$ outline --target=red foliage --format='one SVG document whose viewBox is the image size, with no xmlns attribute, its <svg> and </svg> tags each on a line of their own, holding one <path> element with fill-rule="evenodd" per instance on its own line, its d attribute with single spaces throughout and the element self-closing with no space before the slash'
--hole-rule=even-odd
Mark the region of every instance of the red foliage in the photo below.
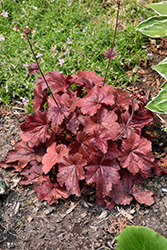
<svg viewBox="0 0 167 250">
<path fill-rule="evenodd" d="M 37 75 L 38 71 L 39 73 L 39 68 L 37 64 L 31 63 L 30 66 L 32 66 L 28 69 L 31 76 L 33 74 Z"/>
<path fill-rule="evenodd" d="M 37 185 L 35 188 L 41 200 L 46 200 L 51 204 L 62 198 L 67 198 L 70 194 L 81 195 L 80 185 L 80 181 L 88 183 L 87 188 L 93 183 L 96 188 L 96 196 L 98 204 L 103 204 L 110 209 L 117 204 L 125 205 L 130 203 L 134 197 L 138 202 L 148 205 L 153 204 L 152 192 L 148 193 L 140 191 L 137 185 L 141 182 L 142 178 L 150 177 L 152 166 L 157 173 L 161 173 L 155 167 L 154 159 L 151 153 L 151 142 L 141 136 L 141 130 L 143 126 L 150 123 L 153 118 L 153 114 L 143 106 L 140 100 L 136 100 L 120 89 L 114 89 L 113 86 L 104 85 L 102 76 L 96 76 L 95 71 L 78 71 L 77 75 L 67 77 L 63 74 L 57 71 L 46 73 L 45 77 L 52 90 L 53 96 L 47 93 L 47 87 L 42 75 L 38 78 L 34 92 L 33 110 L 36 112 L 32 115 L 25 115 L 25 122 L 21 125 L 22 135 L 22 141 L 15 145 L 16 150 L 10 151 L 5 161 L 1 163 L 2 167 L 12 166 L 23 175 L 21 182 L 24 185 L 33 184 Z M 35 73 L 36 68 L 34 64 L 30 71 Z"/>
<path fill-rule="evenodd" d="M 110 47 L 108 50 L 105 50 L 104 55 L 105 55 L 105 59 L 110 59 L 111 56 L 111 59 L 115 59 L 117 56 L 117 54 L 114 49 L 113 51 Z M 111 55 L 111 50 L 112 50 L 112 54 Z"/>
</svg>

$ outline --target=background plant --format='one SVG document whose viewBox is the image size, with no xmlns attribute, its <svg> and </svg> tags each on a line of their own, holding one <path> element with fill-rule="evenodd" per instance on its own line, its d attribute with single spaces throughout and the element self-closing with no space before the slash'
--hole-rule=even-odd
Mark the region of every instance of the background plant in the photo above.
<svg viewBox="0 0 167 250">
<path fill-rule="evenodd" d="M 156 250 L 167 250 L 167 239 L 162 236 L 158 234 L 153 230 L 146 227 L 142 227 L 128 226 L 122 231 L 120 235 L 116 237 L 117 245 L 117 246 L 116 250 L 143 250 L 147 249 Z"/>
<path fill-rule="evenodd" d="M 167 37 L 167 2 L 159 2 L 161 3 L 150 4 L 148 7 L 152 8 L 155 12 L 159 14 L 159 16 L 155 16 L 148 19 L 140 23 L 136 28 L 139 31 L 145 35 L 151 37 L 156 38 L 160 38 Z M 160 88 L 162 89 L 159 93 L 153 100 L 148 103 L 146 107 L 151 110 L 158 113 L 167 113 L 167 82 L 165 82 Z M 167 58 L 164 59 L 164 60 L 159 63 L 159 64 L 152 67 L 154 69 L 163 77 L 167 80 Z"/>
<path fill-rule="evenodd" d="M 95 0 L 93 1 L 69 1 L 65 0 L 57 1 L 28 1 L 15 1 L 7 0 L 0 3 L 2 12 L 0 16 L 0 77 L 1 81 L 0 86 L 0 97 L 1 102 L 6 103 L 14 99 L 21 101 L 26 108 L 28 103 L 28 112 L 32 111 L 33 90 L 36 80 L 35 76 L 30 76 L 27 69 L 34 59 L 32 57 L 25 41 L 20 39 L 20 31 L 13 31 L 14 26 L 36 28 L 33 38 L 34 42 L 34 49 L 44 72 L 49 71 L 57 70 L 67 75 L 74 74 L 79 70 L 93 70 L 100 75 L 104 74 L 107 62 L 103 60 L 103 56 L 104 50 L 111 46 L 111 42 L 113 35 L 113 27 L 115 22 L 116 8 L 116 4 L 113 0 L 108 4 L 104 1 Z M 127 0 L 122 3 L 120 18 L 120 25 L 115 44 L 118 56 L 112 63 L 107 79 L 107 83 L 113 85 L 122 87 L 130 81 L 133 82 L 137 78 L 133 73 L 129 81 L 129 76 L 125 73 L 129 66 L 132 68 L 142 60 L 147 60 L 147 51 L 142 48 L 145 40 L 141 34 L 135 31 L 136 22 L 148 17 L 152 12 L 146 9 L 142 1 L 131 1 Z M 149 4 L 149 1 L 144 2 Z"/>
</svg>

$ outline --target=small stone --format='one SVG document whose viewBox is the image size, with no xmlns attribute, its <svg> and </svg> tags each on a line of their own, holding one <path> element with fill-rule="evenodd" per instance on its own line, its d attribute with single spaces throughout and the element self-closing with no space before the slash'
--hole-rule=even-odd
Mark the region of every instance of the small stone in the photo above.
<svg viewBox="0 0 167 250">
<path fill-rule="evenodd" d="M 164 192 L 167 192 L 167 188 L 162 188 L 163 193 Z"/>
</svg>

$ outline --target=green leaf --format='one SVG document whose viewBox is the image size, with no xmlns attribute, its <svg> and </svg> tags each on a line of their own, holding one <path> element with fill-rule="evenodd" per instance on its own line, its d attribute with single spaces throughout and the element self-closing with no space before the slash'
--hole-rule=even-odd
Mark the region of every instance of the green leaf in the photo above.
<svg viewBox="0 0 167 250">
<path fill-rule="evenodd" d="M 150 37 L 157 38 L 167 37 L 167 16 L 154 16 L 140 23 L 136 28 L 136 29 L 145 35 Z"/>
<path fill-rule="evenodd" d="M 160 75 L 166 79 L 167 79 L 167 58 L 165 58 L 165 59 L 158 64 L 159 65 L 152 66 L 152 68 L 156 70 Z"/>
<path fill-rule="evenodd" d="M 167 239 L 160 235 L 154 232 L 153 230 L 146 227 L 143 227 L 127 226 L 116 239 L 117 243 L 117 247 L 116 250 L 167 250 Z"/>
<path fill-rule="evenodd" d="M 167 89 L 162 89 L 164 90 L 161 90 L 157 96 L 151 101 L 146 105 L 147 108 L 154 112 L 162 113 L 166 113 L 167 111 Z"/>
<path fill-rule="evenodd" d="M 167 15 L 167 2 L 161 2 L 159 3 L 154 3 L 147 6 L 151 8 L 160 15 Z"/>
<path fill-rule="evenodd" d="M 163 85 L 159 88 L 163 89 L 167 88 L 167 81 L 163 83 Z"/>
</svg>

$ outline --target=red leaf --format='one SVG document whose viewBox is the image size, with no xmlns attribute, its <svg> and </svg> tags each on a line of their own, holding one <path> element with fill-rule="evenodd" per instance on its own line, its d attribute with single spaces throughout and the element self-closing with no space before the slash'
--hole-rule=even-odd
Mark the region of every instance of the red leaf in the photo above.
<svg viewBox="0 0 167 250">
<path fill-rule="evenodd" d="M 99 197 L 104 197 L 108 195 L 112 188 L 112 185 L 118 183 L 120 177 L 118 171 L 120 169 L 118 163 L 114 160 L 106 159 L 102 160 L 102 157 L 96 156 L 98 157 L 95 157 L 87 163 L 87 165 L 85 168 L 87 169 L 86 176 L 86 182 L 89 183 L 95 182 L 96 184 L 96 191 L 97 189 L 96 196 Z"/>
<path fill-rule="evenodd" d="M 92 155 L 97 151 L 95 147 L 91 144 L 91 139 L 92 137 L 84 132 L 79 132 L 78 131 L 77 136 L 76 140 L 78 141 L 72 143 L 72 144 L 69 145 L 70 153 L 70 154 L 74 154 L 78 152 L 78 153 L 82 154 L 84 159 L 89 160 Z"/>
<path fill-rule="evenodd" d="M 79 107 L 81 107 L 81 110 L 83 114 L 87 114 L 87 113 L 92 116 L 96 113 L 98 109 L 100 109 L 102 105 L 112 105 L 115 103 L 114 100 L 114 95 L 110 92 L 112 92 L 113 88 L 112 86 L 104 86 L 102 87 L 94 86 L 90 92 L 84 97 L 83 98 L 78 100 L 77 105 Z"/>
<path fill-rule="evenodd" d="M 133 116 L 129 124 L 128 122 L 131 117 L 129 111 L 124 112 L 121 116 L 123 123 L 122 125 L 121 123 L 121 128 L 124 133 L 126 136 L 127 137 L 131 136 L 134 133 L 141 134 L 141 130 L 144 125 L 148 124 L 153 120 L 153 116 L 152 112 L 151 112 L 147 109 L 146 109 L 142 103 L 139 103 L 138 106 L 139 109 L 135 111 Z"/>
<path fill-rule="evenodd" d="M 104 108 L 100 109 L 97 113 L 97 122 L 108 130 L 112 140 L 114 141 L 118 135 L 120 131 L 120 127 L 118 123 L 116 121 L 118 117 L 117 116 L 115 112 L 113 111 L 108 111 Z"/>
<path fill-rule="evenodd" d="M 42 112 L 39 110 L 37 110 L 34 115 L 26 115 L 25 117 L 25 121 L 20 127 L 23 132 L 23 135 L 30 137 L 30 139 L 36 140 L 38 139 L 43 143 L 49 138 L 51 134 L 49 130 L 48 132 L 48 123 L 49 121 L 47 117 L 47 112 Z"/>
<path fill-rule="evenodd" d="M 119 109 L 119 110 L 123 109 L 124 110 L 129 110 L 129 106 L 132 105 L 132 100 L 129 95 L 129 94 L 125 92 L 118 88 L 116 89 L 115 90 L 115 96 L 116 100 L 115 102 L 117 106 Z M 133 105 L 135 105 L 136 108 L 136 106 L 135 101 Z M 137 106 L 138 108 L 138 105 Z"/>
<path fill-rule="evenodd" d="M 102 198 L 96 197 L 96 201 L 99 206 L 105 205 L 105 206 L 108 210 L 112 210 L 115 206 L 117 204 L 113 201 L 108 201 L 108 198 L 107 200 L 108 197 Z"/>
<path fill-rule="evenodd" d="M 47 100 L 47 92 L 46 90 L 42 90 L 42 88 L 41 84 L 40 84 L 36 85 L 36 86 L 34 90 L 33 89 L 34 93 L 33 108 L 34 111 L 39 109 L 41 110 L 46 102 Z"/>
<path fill-rule="evenodd" d="M 108 50 L 105 50 L 104 55 L 105 55 L 105 59 L 110 59 L 111 56 L 111 59 L 115 59 L 117 56 L 117 54 L 113 48 L 113 51 L 110 47 Z M 112 50 L 112 54 L 111 52 Z"/>
<path fill-rule="evenodd" d="M 109 142 L 108 140 L 108 150 L 106 154 L 105 153 L 105 158 L 107 159 L 114 160 L 112 159 L 117 159 L 120 153 L 120 152 L 117 147 L 118 147 L 116 143 L 110 140 Z"/>
<path fill-rule="evenodd" d="M 65 75 L 57 71 L 52 71 L 54 72 L 48 72 L 46 73 L 48 74 L 44 75 L 47 82 L 50 88 L 51 86 L 54 93 L 57 92 L 61 91 L 62 92 L 66 92 L 69 86 L 66 82 L 66 80 L 65 82 L 66 77 Z M 37 85 L 43 83 L 42 87 L 42 91 L 43 90 L 47 89 L 47 86 L 42 76 L 40 76 L 37 81 L 36 84 Z"/>
<path fill-rule="evenodd" d="M 27 185 L 38 182 L 43 182 L 41 181 L 47 178 L 44 178 L 43 173 L 42 166 L 44 166 L 40 163 L 39 165 L 39 163 L 35 161 L 31 161 L 30 163 L 31 167 L 29 168 L 25 168 L 21 173 L 21 175 L 25 175 L 24 176 L 20 182 L 21 185 Z"/>
<path fill-rule="evenodd" d="M 85 178 L 85 172 L 83 168 L 84 165 L 86 165 L 87 161 L 83 159 L 82 160 L 82 155 L 78 153 L 74 154 L 76 155 L 70 156 L 72 155 L 68 156 L 62 158 L 60 163 L 59 164 L 59 172 L 57 176 L 57 180 L 62 187 L 64 183 L 66 187 L 72 194 L 76 194 L 78 196 L 80 196 L 79 180 L 81 180 Z"/>
<path fill-rule="evenodd" d="M 70 194 L 64 187 L 62 187 L 57 183 L 56 182 L 53 184 L 49 182 L 42 182 L 44 183 L 40 183 L 40 185 L 36 187 L 35 186 L 35 190 L 39 193 L 38 194 L 39 199 L 44 200 L 46 200 L 50 206 L 53 202 L 57 203 L 57 199 L 67 198 L 71 195 Z"/>
<path fill-rule="evenodd" d="M 44 164 L 42 169 L 45 174 L 47 174 L 56 163 L 59 163 L 62 157 L 67 155 L 68 154 L 68 150 L 66 146 L 62 144 L 58 145 L 56 145 L 56 142 L 51 145 L 51 146 L 47 148 L 47 152 L 44 156 L 42 162 Z"/>
<path fill-rule="evenodd" d="M 33 74 L 38 75 L 36 74 L 40 71 L 38 65 L 33 63 L 31 63 L 30 66 L 32 66 L 28 69 L 31 76 Z"/>
<path fill-rule="evenodd" d="M 30 148 L 27 143 L 26 144 L 23 140 L 15 145 L 15 147 L 17 150 L 18 151 L 13 151 L 13 150 L 8 152 L 8 154 L 7 158 L 5 162 L 8 163 L 10 163 L 18 161 L 19 166 L 23 169 L 31 160 L 38 160 L 36 161 L 41 162 L 43 154 L 44 154 L 44 149 L 40 144 L 38 147 Z"/>
<path fill-rule="evenodd" d="M 165 158 L 161 158 L 153 168 L 154 174 L 158 175 L 156 176 L 161 176 L 162 174 L 162 172 L 167 173 L 167 157 L 163 157 Z"/>
<path fill-rule="evenodd" d="M 109 132 L 106 128 L 99 126 L 101 125 L 96 125 L 96 127 L 95 125 L 90 133 L 91 137 L 92 135 L 91 143 L 94 147 L 95 144 L 103 153 L 106 153 L 108 148 L 108 144 L 107 141 L 112 138 L 111 137 L 109 134 Z"/>
<path fill-rule="evenodd" d="M 129 138 L 128 138 L 122 142 L 121 151 L 121 153 L 117 160 L 119 160 L 121 165 L 123 168 L 127 168 L 132 174 L 136 174 L 140 169 L 146 171 L 153 167 L 154 163 L 153 164 L 154 159 L 153 155 L 150 153 L 151 149 L 151 142 L 144 138 L 140 138 L 140 136 L 136 134 L 134 134 Z"/>
<path fill-rule="evenodd" d="M 77 134 L 76 133 L 79 128 L 79 125 L 82 124 L 84 124 L 86 117 L 82 115 L 80 110 L 78 108 L 76 111 L 72 112 L 69 116 L 69 120 L 67 124 L 66 125 L 67 129 L 71 131 L 73 134 Z"/>
<path fill-rule="evenodd" d="M 96 76 L 96 73 L 93 71 L 78 71 L 77 74 L 78 77 L 76 77 L 75 82 L 75 83 L 85 87 L 85 89 L 87 92 L 91 92 L 89 91 L 96 85 L 100 86 L 99 87 L 103 85 L 102 80 L 103 82 L 104 78 L 100 76 Z"/>
<path fill-rule="evenodd" d="M 101 109 L 97 111 L 97 119 L 95 116 L 91 117 L 88 116 L 85 121 L 84 126 L 84 131 L 88 133 L 90 133 L 92 132 L 94 128 L 99 127 L 107 129 L 107 132 L 112 140 L 114 141 L 116 139 L 120 132 L 120 127 L 118 123 L 114 121 L 118 120 L 117 119 L 117 116 L 114 111 L 107 111 L 107 109 L 103 108 L 101 108 Z"/>
<path fill-rule="evenodd" d="M 65 117 L 67 118 L 70 113 L 71 112 L 75 110 L 75 96 L 73 99 L 69 97 L 70 96 L 66 93 L 65 93 L 61 96 L 57 94 L 54 94 L 54 96 L 59 106 L 56 106 L 56 104 L 53 99 L 51 95 L 48 100 L 49 106 L 48 118 L 53 120 L 52 121 L 57 125 L 60 125 Z"/>
<path fill-rule="evenodd" d="M 14 169 L 14 171 L 19 172 L 23 171 L 21 170 L 23 169 L 19 166 L 18 162 L 14 162 L 10 164 L 8 162 L 8 164 L 3 161 L 1 161 L 0 164 L 1 167 L 7 169 L 5 168 L 13 167 Z"/>
<path fill-rule="evenodd" d="M 139 188 L 138 187 L 134 185 L 132 189 L 131 193 L 134 197 L 139 203 L 144 204 L 148 206 L 152 205 L 154 202 L 153 196 L 152 198 L 153 193 L 152 191 L 146 192 L 139 190 Z"/>
<path fill-rule="evenodd" d="M 138 184 L 142 182 L 143 181 L 140 175 L 140 174 L 133 175 L 126 170 L 124 169 L 123 168 L 120 172 L 120 174 L 122 177 L 119 183 L 118 184 L 114 184 L 112 190 L 109 195 L 109 197 L 113 199 L 113 200 L 116 204 L 125 205 L 130 204 L 131 200 L 132 202 L 133 197 L 131 193 L 132 187 L 133 189 L 134 184 Z"/>
</svg>

